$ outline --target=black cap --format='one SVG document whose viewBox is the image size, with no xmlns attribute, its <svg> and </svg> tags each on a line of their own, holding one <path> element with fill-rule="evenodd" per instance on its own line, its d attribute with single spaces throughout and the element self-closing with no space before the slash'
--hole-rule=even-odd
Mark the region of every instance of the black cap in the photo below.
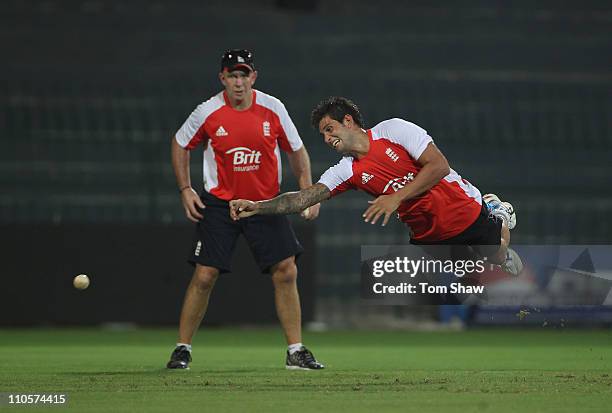
<svg viewBox="0 0 612 413">
<path fill-rule="evenodd" d="M 221 64 L 221 71 L 227 70 L 232 71 L 247 68 L 250 72 L 255 70 L 253 59 L 253 54 L 249 50 L 243 49 L 230 49 L 225 52 L 222 57 Z"/>
</svg>

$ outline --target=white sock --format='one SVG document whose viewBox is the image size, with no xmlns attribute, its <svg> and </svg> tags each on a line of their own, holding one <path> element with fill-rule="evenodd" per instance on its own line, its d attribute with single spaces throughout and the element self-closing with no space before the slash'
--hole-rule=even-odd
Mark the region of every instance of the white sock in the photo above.
<svg viewBox="0 0 612 413">
<path fill-rule="evenodd" d="M 186 348 L 191 354 L 192 349 L 192 345 L 191 344 L 181 343 L 176 343 L 176 346 L 179 347 L 181 346 L 186 347 Z"/>
<path fill-rule="evenodd" d="M 300 350 L 303 346 L 304 345 L 300 342 L 298 343 L 290 344 L 288 347 L 289 354 L 292 354 Z"/>
</svg>

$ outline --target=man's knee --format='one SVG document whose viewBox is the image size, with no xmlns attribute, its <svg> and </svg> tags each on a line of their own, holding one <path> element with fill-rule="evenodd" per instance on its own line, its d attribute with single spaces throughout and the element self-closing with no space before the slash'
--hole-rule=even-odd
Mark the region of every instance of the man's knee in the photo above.
<svg viewBox="0 0 612 413">
<path fill-rule="evenodd" d="M 199 290 L 203 291 L 212 289 L 218 277 L 219 272 L 216 268 L 199 265 L 197 265 L 192 278 L 192 284 Z"/>
<path fill-rule="evenodd" d="M 274 284 L 277 285 L 282 284 L 295 283 L 297 278 L 297 269 L 294 257 L 291 257 L 284 260 L 272 267 L 272 279 Z"/>
</svg>

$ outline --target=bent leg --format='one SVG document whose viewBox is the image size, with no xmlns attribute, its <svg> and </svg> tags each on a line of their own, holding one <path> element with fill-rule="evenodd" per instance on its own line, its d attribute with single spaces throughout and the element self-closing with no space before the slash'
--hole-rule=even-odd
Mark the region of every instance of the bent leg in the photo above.
<svg viewBox="0 0 612 413">
<path fill-rule="evenodd" d="M 278 317 L 285 334 L 288 345 L 302 342 L 301 331 L 301 312 L 300 301 L 297 286 L 297 268 L 295 262 L 295 257 L 292 256 L 272 266 L 271 271 L 275 294 L 275 303 Z"/>
<path fill-rule="evenodd" d="M 191 344 L 192 339 L 202 320 L 207 309 L 210 295 L 219 274 L 219 270 L 212 267 L 196 264 L 193 276 L 186 292 L 180 317 L 179 334 L 178 343 Z"/>
<path fill-rule="evenodd" d="M 510 231 L 505 221 L 502 221 L 501 232 L 501 239 L 500 246 L 496 253 L 488 257 L 489 258 L 489 262 L 494 264 L 501 265 L 506 261 L 507 254 L 510 241 Z"/>
</svg>

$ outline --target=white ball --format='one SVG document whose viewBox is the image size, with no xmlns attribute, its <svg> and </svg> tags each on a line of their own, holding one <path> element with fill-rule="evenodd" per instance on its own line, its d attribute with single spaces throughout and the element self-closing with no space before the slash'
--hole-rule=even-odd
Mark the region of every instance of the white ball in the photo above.
<svg viewBox="0 0 612 413">
<path fill-rule="evenodd" d="M 83 274 L 81 274 L 74 277 L 73 282 L 74 287 L 80 290 L 83 290 L 89 287 L 90 281 L 87 275 Z"/>
</svg>

